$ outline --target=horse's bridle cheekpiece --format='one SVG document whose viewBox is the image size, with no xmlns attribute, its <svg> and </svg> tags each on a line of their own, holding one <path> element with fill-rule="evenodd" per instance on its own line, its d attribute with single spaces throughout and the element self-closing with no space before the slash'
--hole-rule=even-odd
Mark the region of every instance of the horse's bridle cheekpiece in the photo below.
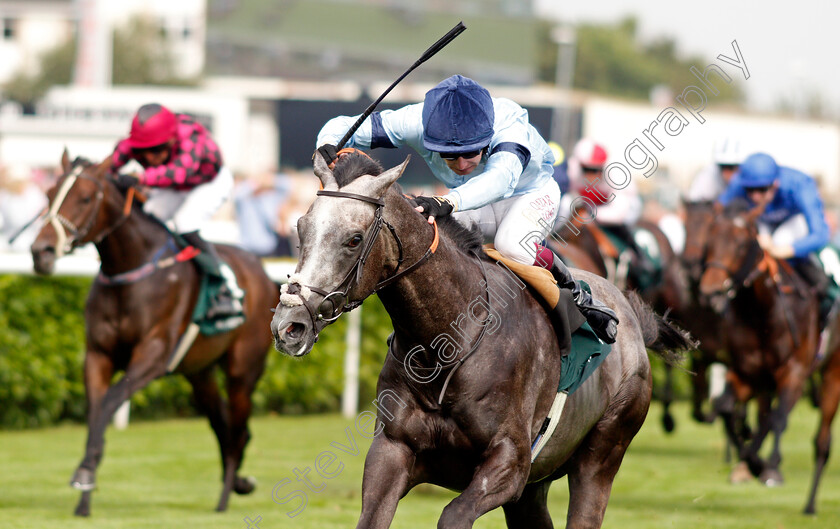
<svg viewBox="0 0 840 529">
<path fill-rule="evenodd" d="M 312 286 L 303 285 L 296 275 L 290 276 L 289 282 L 282 286 L 280 301 L 285 307 L 304 306 L 309 314 L 317 342 L 321 328 L 334 321 L 344 313 L 353 310 L 362 304 L 362 300 L 348 301 L 349 291 L 360 282 L 366 261 L 371 252 L 383 225 L 387 227 L 397 244 L 399 253 L 397 265 L 392 276 L 379 282 L 374 288 L 375 293 L 421 265 L 436 251 L 439 240 L 438 225 L 433 223 L 434 235 L 432 243 L 420 259 L 405 269 L 399 270 L 404 258 L 403 245 L 393 226 L 382 215 L 385 204 L 383 200 L 359 194 L 337 191 L 319 190 L 315 195 L 328 197 L 345 198 L 366 202 L 376 206 L 373 222 L 369 228 L 364 239 L 364 244 L 358 258 L 340 283 L 330 291 Z M 308 302 L 313 292 L 323 297 L 315 310 Z"/>
<path fill-rule="evenodd" d="M 50 206 L 44 217 L 44 222 L 52 225 L 56 233 L 57 241 L 55 250 L 57 259 L 72 252 L 90 232 L 96 220 L 98 212 L 104 196 L 104 184 L 97 178 L 82 174 L 87 167 L 84 163 L 77 163 L 58 188 Z M 97 190 L 91 212 L 83 224 L 81 228 L 59 212 L 70 191 L 78 179 L 90 180 L 96 184 Z M 99 234 L 93 241 L 96 245 L 128 219 L 134 194 L 132 189 L 127 195 L 126 204 L 123 209 L 123 216 L 108 229 Z"/>
</svg>

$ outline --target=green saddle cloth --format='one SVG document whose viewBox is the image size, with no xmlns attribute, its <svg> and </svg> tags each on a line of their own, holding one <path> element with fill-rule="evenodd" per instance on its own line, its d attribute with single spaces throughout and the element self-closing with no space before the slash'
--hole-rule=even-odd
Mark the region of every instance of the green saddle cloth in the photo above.
<svg viewBox="0 0 840 529">
<path fill-rule="evenodd" d="M 817 254 L 824 271 L 829 279 L 828 292 L 828 298 L 833 304 L 840 296 L 840 249 L 833 244 L 829 244 Z"/>
<path fill-rule="evenodd" d="M 585 322 L 582 326 L 571 334 L 571 352 L 562 358 L 561 369 L 561 377 L 557 390 L 571 394 L 598 368 L 612 349 L 611 345 L 603 343 L 594 333 L 589 323 Z M 582 288 L 591 293 L 589 285 L 583 281 L 579 281 Z"/>
<path fill-rule="evenodd" d="M 198 324 L 200 333 L 207 336 L 223 333 L 234 329 L 244 322 L 244 312 L 240 311 L 238 314 L 226 315 L 212 319 L 207 317 L 207 312 L 223 284 L 219 282 L 211 282 L 209 276 L 202 274 L 200 289 L 192 317 L 192 322 Z M 230 289 L 234 292 L 240 291 L 238 285 L 235 284 L 235 277 L 233 280 L 235 288 Z"/>
<path fill-rule="evenodd" d="M 652 271 L 644 271 L 632 268 L 629 273 L 638 283 L 638 290 L 644 291 L 660 283 L 662 279 L 664 266 L 658 243 L 654 234 L 643 228 L 636 227 L 632 229 L 633 237 L 638 247 L 644 252 L 645 256 L 652 265 Z M 603 230 L 620 254 L 626 251 L 635 252 L 628 243 L 607 229 Z"/>
</svg>

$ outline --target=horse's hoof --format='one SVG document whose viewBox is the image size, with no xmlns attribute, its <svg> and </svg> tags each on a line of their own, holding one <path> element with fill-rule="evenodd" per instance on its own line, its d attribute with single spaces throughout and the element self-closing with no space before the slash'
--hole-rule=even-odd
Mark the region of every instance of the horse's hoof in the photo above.
<svg viewBox="0 0 840 529">
<path fill-rule="evenodd" d="M 745 462 L 741 461 L 734 467 L 729 476 L 729 482 L 732 484 L 740 484 L 750 482 L 753 478 L 753 476 Z"/>
<path fill-rule="evenodd" d="M 89 517 L 90 515 L 90 509 L 86 507 L 79 506 L 75 509 L 74 514 L 75 516 L 84 517 Z"/>
<path fill-rule="evenodd" d="M 663 427 L 666 433 L 672 433 L 675 429 L 675 422 L 672 416 L 669 413 L 668 415 L 664 415 L 662 419 Z"/>
<path fill-rule="evenodd" d="M 78 468 L 71 479 L 70 484 L 73 488 L 84 492 L 88 492 L 94 490 L 96 485 L 95 480 L 95 474 L 93 471 L 83 468 Z"/>
<path fill-rule="evenodd" d="M 257 484 L 257 480 L 251 476 L 244 477 L 236 477 L 234 483 L 233 489 L 236 494 L 241 495 L 246 495 L 252 493 L 255 489 Z"/>
<path fill-rule="evenodd" d="M 759 479 L 765 486 L 770 487 L 776 487 L 784 485 L 784 478 L 778 470 L 774 469 L 768 469 L 763 471 L 759 477 Z"/>
</svg>

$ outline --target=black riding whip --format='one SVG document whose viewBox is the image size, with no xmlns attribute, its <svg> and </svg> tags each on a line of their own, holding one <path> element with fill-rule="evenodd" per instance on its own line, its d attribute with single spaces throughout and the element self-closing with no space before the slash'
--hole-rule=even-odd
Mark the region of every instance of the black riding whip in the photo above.
<svg viewBox="0 0 840 529">
<path fill-rule="evenodd" d="M 336 146 L 336 150 L 340 150 L 349 140 L 359 127 L 374 110 L 377 106 L 392 89 L 413 70 L 433 56 L 447 45 L 466 29 L 466 26 L 460 21 L 458 24 L 425 51 L 419 59 L 410 67 L 379 96 L 365 111 L 348 131 Z"/>
<path fill-rule="evenodd" d="M 42 217 L 47 210 L 46 208 L 41 211 L 33 218 L 21 227 L 13 236 L 9 238 L 9 245 L 13 244 L 16 239 L 21 235 L 37 220 Z"/>
</svg>

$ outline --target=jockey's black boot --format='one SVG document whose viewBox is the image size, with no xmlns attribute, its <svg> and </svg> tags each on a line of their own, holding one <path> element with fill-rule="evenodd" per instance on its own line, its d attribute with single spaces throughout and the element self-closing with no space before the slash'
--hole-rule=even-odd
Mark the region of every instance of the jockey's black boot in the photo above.
<svg viewBox="0 0 840 529">
<path fill-rule="evenodd" d="M 618 318 L 614 311 L 598 300 L 593 297 L 591 293 L 581 288 L 579 282 L 573 278 L 569 270 L 557 255 L 554 255 L 550 271 L 557 282 L 559 287 L 571 290 L 573 298 L 578 308 L 592 328 L 596 335 L 604 342 L 610 344 L 616 341 Z"/>
<path fill-rule="evenodd" d="M 829 293 L 829 288 L 831 281 L 816 257 L 809 256 L 807 257 L 790 261 L 797 272 L 816 293 L 819 309 L 818 313 L 819 325 L 820 330 L 824 329 L 834 302 Z"/>
<path fill-rule="evenodd" d="M 209 319 L 240 314 L 243 309 L 238 299 L 235 299 L 220 268 L 220 259 L 214 245 L 202 239 L 197 231 L 182 234 L 185 240 L 201 252 L 193 259 L 201 271 L 208 275 L 211 282 L 220 285 L 217 294 L 212 301 L 206 315 Z"/>
</svg>

